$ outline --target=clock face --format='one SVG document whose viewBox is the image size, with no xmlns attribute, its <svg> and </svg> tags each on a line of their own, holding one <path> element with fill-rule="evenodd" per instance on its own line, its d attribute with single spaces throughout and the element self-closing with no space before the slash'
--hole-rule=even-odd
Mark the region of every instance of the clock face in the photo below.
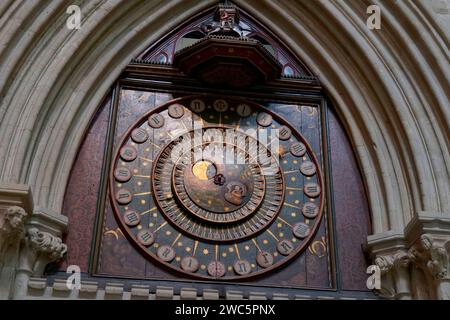
<svg viewBox="0 0 450 320">
<path fill-rule="evenodd" d="M 113 210 L 124 233 L 148 258 L 190 277 L 209 279 L 247 279 L 280 267 L 305 250 L 320 223 L 324 199 L 320 166 L 308 143 L 291 124 L 258 104 L 240 99 L 211 96 L 192 96 L 173 100 L 147 113 L 128 130 L 118 145 L 110 175 L 110 193 Z M 287 202 L 287 193 L 291 196 Z"/>
</svg>

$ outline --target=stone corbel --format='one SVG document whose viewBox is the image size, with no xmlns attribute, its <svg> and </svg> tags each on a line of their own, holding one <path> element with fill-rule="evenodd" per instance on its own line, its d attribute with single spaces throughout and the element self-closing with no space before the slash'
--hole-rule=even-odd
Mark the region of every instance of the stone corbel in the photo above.
<svg viewBox="0 0 450 320">
<path fill-rule="evenodd" d="M 409 272 L 410 264 L 410 260 L 405 242 L 403 233 L 395 231 L 388 231 L 386 232 L 374 235 L 368 237 L 367 247 L 374 262 L 380 268 L 381 274 L 381 288 L 375 292 L 381 296 L 390 299 L 411 299 L 411 290 Z"/>
<path fill-rule="evenodd" d="M 409 253 L 411 260 L 414 264 L 415 268 L 422 271 L 422 276 L 424 284 L 423 287 L 433 288 L 434 292 L 428 292 L 428 298 L 446 300 L 450 300 L 450 283 L 449 260 L 449 254 L 450 240 L 434 239 L 430 234 L 423 234 L 417 242 L 410 248 Z M 418 298 L 423 298 L 425 295 L 420 296 L 420 289 L 419 291 Z"/>
<path fill-rule="evenodd" d="M 25 267 L 32 272 L 32 275 L 42 275 L 47 264 L 62 259 L 67 250 L 67 246 L 63 244 L 61 238 L 55 236 L 47 232 L 41 231 L 36 228 L 28 229 L 20 257 L 19 268 Z"/>
<path fill-rule="evenodd" d="M 12 290 L 16 271 L 21 243 L 25 235 L 26 225 L 33 211 L 33 204 L 31 192 L 29 186 L 25 185 L 9 183 L 4 183 L 0 182 L 0 299 L 8 299 Z"/>
<path fill-rule="evenodd" d="M 435 299 L 450 300 L 450 212 L 433 212 L 419 211 L 413 217 L 406 227 L 402 230 L 392 230 L 372 235 L 368 237 L 366 246 L 375 264 L 379 266 L 381 273 L 381 289 L 378 294 L 393 299 Z"/>
<path fill-rule="evenodd" d="M 374 263 L 380 268 L 381 274 L 381 283 L 380 281 L 381 288 L 376 290 L 377 294 L 383 297 L 390 299 L 394 299 L 396 292 L 395 287 L 394 278 L 391 273 L 392 268 L 394 263 L 393 262 L 393 257 L 389 255 L 380 255 L 375 258 Z"/>
<path fill-rule="evenodd" d="M 18 247 L 25 234 L 25 222 L 28 215 L 26 211 L 22 207 L 16 206 L 11 206 L 6 209 L 3 217 L 3 221 L 0 227 L 0 271 L 2 268 L 3 264 L 6 259 L 8 250 L 12 247 Z"/>
<path fill-rule="evenodd" d="M 392 299 L 411 299 L 410 281 L 409 274 L 409 266 L 410 260 L 406 250 L 399 250 L 394 253 L 389 255 L 378 255 L 375 259 L 375 263 L 380 269 L 382 278 L 381 279 L 381 288 L 377 291 L 381 296 Z"/>
<path fill-rule="evenodd" d="M 2 278 L 2 267 L 13 267 L 17 256 L 14 256 L 19 246 L 21 241 L 25 234 L 25 230 L 24 226 L 27 219 L 33 211 L 33 205 L 31 192 L 28 186 L 24 185 L 8 183 L 0 183 L 0 278 Z M 8 265 L 4 265 L 7 259 Z"/>
<path fill-rule="evenodd" d="M 431 299 L 450 300 L 450 263 L 449 259 L 450 249 L 450 212 L 428 212 L 420 211 L 405 228 L 405 234 L 410 244 L 409 255 L 414 267 L 412 275 L 413 280 L 416 284 L 416 298 L 421 299 Z M 415 273 L 420 274 L 421 280 L 415 278 Z"/>
<path fill-rule="evenodd" d="M 14 294 L 14 299 L 21 299 L 26 296 L 28 280 L 32 276 L 42 276 L 47 265 L 52 262 L 62 259 L 67 251 L 67 246 L 62 241 L 61 236 L 67 225 L 67 218 L 60 215 L 55 214 L 50 211 L 36 210 L 27 224 L 27 229 L 25 238 L 22 242 L 19 259 L 15 283 Z"/>
</svg>

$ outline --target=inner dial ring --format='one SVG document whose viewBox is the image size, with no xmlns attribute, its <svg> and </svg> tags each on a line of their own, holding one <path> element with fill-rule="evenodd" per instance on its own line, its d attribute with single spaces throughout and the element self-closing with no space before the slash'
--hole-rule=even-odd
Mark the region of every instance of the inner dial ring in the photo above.
<svg viewBox="0 0 450 320">
<path fill-rule="evenodd" d="M 182 205 L 190 212 L 200 219 L 215 223 L 229 223 L 238 221 L 246 218 L 258 209 L 264 197 L 265 189 L 265 179 L 258 163 L 254 160 L 242 149 L 228 143 L 227 147 L 233 147 L 241 163 L 247 158 L 251 160 L 249 164 L 224 164 L 222 160 L 210 155 L 206 160 L 201 159 L 193 163 L 188 158 L 192 155 L 190 151 L 183 155 L 175 165 L 172 176 L 173 188 Z M 213 142 L 198 146 L 202 151 L 218 143 Z M 222 183 L 216 180 L 217 175 L 222 175 Z"/>
<path fill-rule="evenodd" d="M 271 175 L 262 175 L 261 164 L 253 160 L 242 148 L 238 148 L 234 143 L 222 143 L 224 147 L 234 147 L 236 158 L 240 157 L 248 161 L 235 168 L 234 164 L 230 165 L 221 163 L 219 159 L 204 150 L 218 142 L 204 143 L 187 147 L 184 143 L 192 141 L 193 130 L 181 136 L 170 143 L 160 152 L 154 164 L 153 175 L 153 188 L 156 202 L 168 219 L 177 227 L 190 234 L 203 239 L 213 241 L 234 241 L 249 237 L 265 229 L 276 217 L 281 209 L 284 197 L 284 182 L 281 170 L 277 164 Z M 200 157 L 196 162 L 192 159 L 194 152 L 199 149 L 208 156 Z M 212 197 L 205 197 L 205 194 L 195 200 L 195 194 L 203 190 L 204 194 L 208 189 Z M 223 127 L 207 127 L 199 130 L 219 129 L 223 130 L 228 129 Z M 250 139 L 254 139 L 241 132 L 236 132 Z M 264 163 L 267 167 L 269 159 L 265 159 Z M 277 187 L 266 188 L 267 184 Z M 219 180 L 218 175 L 223 175 Z M 195 193 L 189 188 L 194 188 Z"/>
</svg>

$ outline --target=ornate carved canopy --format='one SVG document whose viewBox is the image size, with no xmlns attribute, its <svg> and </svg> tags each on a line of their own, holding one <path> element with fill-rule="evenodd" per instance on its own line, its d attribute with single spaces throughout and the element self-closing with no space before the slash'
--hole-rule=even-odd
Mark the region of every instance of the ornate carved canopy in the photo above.
<svg viewBox="0 0 450 320">
<path fill-rule="evenodd" d="M 280 77 L 282 67 L 276 60 L 257 40 L 246 38 L 236 38 L 228 36 L 221 36 L 209 35 L 191 46 L 186 48 L 175 54 L 174 61 L 174 65 L 178 67 L 185 73 L 198 79 L 207 84 L 217 86 L 225 86 L 240 87 L 263 83 Z"/>
<path fill-rule="evenodd" d="M 282 66 L 270 52 L 257 40 L 242 36 L 242 29 L 239 25 L 239 12 L 234 6 L 221 3 L 214 14 L 213 22 L 202 26 L 202 30 L 208 35 L 189 46 L 175 53 L 174 60 L 174 65 L 179 68 L 185 73 L 199 80 L 208 85 L 217 86 L 245 87 L 256 84 L 261 84 L 279 78 L 282 72 Z"/>
</svg>

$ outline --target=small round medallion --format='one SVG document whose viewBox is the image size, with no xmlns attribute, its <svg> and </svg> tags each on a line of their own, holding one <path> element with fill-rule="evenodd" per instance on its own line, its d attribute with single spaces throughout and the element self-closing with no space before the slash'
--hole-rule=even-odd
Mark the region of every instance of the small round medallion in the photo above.
<svg viewBox="0 0 450 320">
<path fill-rule="evenodd" d="M 297 142 L 296 142 L 291 145 L 290 150 L 291 154 L 296 157 L 302 157 L 306 152 L 306 147 L 303 143 Z"/>
<path fill-rule="evenodd" d="M 245 275 L 250 273 L 251 271 L 251 267 L 250 263 L 246 260 L 241 259 L 236 261 L 235 261 L 233 265 L 233 268 L 237 275 Z"/>
<path fill-rule="evenodd" d="M 286 256 L 290 254 L 294 249 L 293 243 L 288 240 L 282 240 L 277 243 L 277 251 L 281 254 Z"/>
<path fill-rule="evenodd" d="M 124 221 L 128 226 L 133 227 L 139 224 L 140 222 L 140 215 L 135 211 L 129 210 L 125 212 L 123 216 Z"/>
<path fill-rule="evenodd" d="M 132 140 L 137 143 L 144 143 L 148 138 L 149 137 L 147 132 L 145 129 L 141 128 L 137 128 L 132 131 L 131 136 Z"/>
<path fill-rule="evenodd" d="M 161 114 L 157 113 L 156 113 L 154 114 L 153 114 L 149 117 L 148 122 L 151 127 L 157 129 L 157 128 L 161 128 L 164 124 L 165 122 L 164 118 Z"/>
<path fill-rule="evenodd" d="M 137 155 L 137 150 L 132 146 L 125 146 L 121 148 L 120 153 L 120 157 L 125 161 L 132 161 L 136 159 Z"/>
<path fill-rule="evenodd" d="M 117 181 L 122 182 L 126 182 L 131 179 L 132 174 L 131 173 L 129 169 L 124 167 L 119 167 L 114 170 L 114 176 Z"/>
<path fill-rule="evenodd" d="M 184 114 L 184 106 L 180 104 L 173 104 L 168 107 L 168 113 L 170 117 L 177 119 L 181 118 Z"/>
<path fill-rule="evenodd" d="M 260 126 L 267 127 L 271 125 L 273 120 L 271 115 L 265 112 L 260 112 L 257 116 L 257 122 Z"/>
<path fill-rule="evenodd" d="M 203 100 L 197 99 L 193 99 L 190 104 L 191 110 L 197 113 L 199 113 L 203 112 L 206 108 L 206 106 Z"/>
<path fill-rule="evenodd" d="M 296 223 L 293 227 L 293 232 L 295 236 L 302 239 L 307 237 L 310 233 L 310 228 L 306 223 L 300 222 L 301 223 Z"/>
<path fill-rule="evenodd" d="M 266 251 L 262 251 L 258 253 L 256 258 L 258 265 L 264 268 L 271 267 L 269 266 L 273 265 L 274 259 L 273 255 L 270 253 Z"/>
<path fill-rule="evenodd" d="M 314 163 L 310 161 L 306 161 L 301 164 L 300 169 L 301 173 L 306 176 L 311 176 L 315 174 L 316 172 L 316 167 Z"/>
<path fill-rule="evenodd" d="M 221 277 L 225 275 L 226 271 L 225 265 L 222 262 L 218 261 L 213 261 L 208 264 L 207 269 L 208 274 L 213 277 Z"/>
<path fill-rule="evenodd" d="M 283 126 L 279 128 L 278 132 L 278 136 L 280 140 L 289 140 L 292 134 L 291 130 L 286 126 Z"/>
<path fill-rule="evenodd" d="M 250 106 L 246 104 L 241 104 L 237 106 L 236 110 L 237 114 L 241 117 L 247 117 L 251 114 L 252 110 Z"/>
<path fill-rule="evenodd" d="M 306 202 L 302 209 L 302 211 L 303 215 L 308 218 L 311 219 L 315 218 L 318 214 L 319 213 L 319 209 L 317 205 L 311 202 Z"/>
<path fill-rule="evenodd" d="M 155 239 L 154 235 L 150 230 L 146 229 L 143 229 L 138 232 L 136 237 L 140 244 L 144 245 L 145 246 L 149 246 L 153 244 Z"/>
<path fill-rule="evenodd" d="M 131 192 L 125 189 L 119 189 L 116 194 L 115 196 L 118 203 L 124 205 L 125 205 L 131 202 L 132 200 L 132 196 Z"/>
<path fill-rule="evenodd" d="M 217 99 L 219 100 L 215 100 L 213 104 L 214 108 L 217 112 L 225 112 L 228 108 L 228 104 L 225 100 L 221 99 Z"/>
<path fill-rule="evenodd" d="M 165 245 L 158 247 L 157 253 L 158 257 L 162 260 L 166 262 L 168 262 L 172 261 L 175 257 L 175 255 L 176 255 L 174 250 L 171 246 Z"/>
<path fill-rule="evenodd" d="M 188 272 L 189 272 L 193 273 L 197 271 L 199 267 L 199 262 L 196 257 L 191 256 L 187 256 L 182 259 L 180 264 L 182 269 Z"/>
<path fill-rule="evenodd" d="M 320 195 L 321 190 L 320 186 L 316 183 L 306 183 L 304 187 L 304 193 L 309 197 L 316 197 Z"/>
</svg>

